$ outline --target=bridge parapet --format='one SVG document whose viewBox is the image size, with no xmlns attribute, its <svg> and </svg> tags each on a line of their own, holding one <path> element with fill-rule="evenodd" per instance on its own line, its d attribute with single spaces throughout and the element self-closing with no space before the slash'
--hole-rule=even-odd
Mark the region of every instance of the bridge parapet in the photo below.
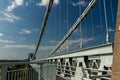
<svg viewBox="0 0 120 80">
<path fill-rule="evenodd" d="M 2 68 L 1 78 L 0 80 L 56 80 L 56 68 L 55 64 L 47 62 L 3 62 L 5 63 L 0 63 L 2 65 L 3 69 Z M 52 75 L 51 73 L 52 71 Z"/>
<path fill-rule="evenodd" d="M 68 79 L 68 78 L 72 80 L 91 80 L 95 79 L 98 80 L 105 79 L 109 79 L 107 80 L 111 79 L 111 69 L 113 54 L 112 56 L 113 52 L 113 45 L 111 44 L 105 44 L 107 45 L 103 45 L 96 47 L 90 48 L 83 50 L 75 52 L 72 53 L 59 56 L 56 56 L 44 59 L 44 60 L 55 61 L 57 64 L 57 69 L 56 74 L 61 77 L 61 76 L 66 79 Z"/>
</svg>

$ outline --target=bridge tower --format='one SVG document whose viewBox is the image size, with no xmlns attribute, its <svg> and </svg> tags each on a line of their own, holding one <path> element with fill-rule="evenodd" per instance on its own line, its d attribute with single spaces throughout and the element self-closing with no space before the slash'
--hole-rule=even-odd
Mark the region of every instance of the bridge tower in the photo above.
<svg viewBox="0 0 120 80">
<path fill-rule="evenodd" d="M 117 17 L 116 28 L 115 39 L 114 50 L 113 59 L 112 72 L 112 80 L 120 80 L 120 0 L 118 0 L 118 10 Z"/>
</svg>

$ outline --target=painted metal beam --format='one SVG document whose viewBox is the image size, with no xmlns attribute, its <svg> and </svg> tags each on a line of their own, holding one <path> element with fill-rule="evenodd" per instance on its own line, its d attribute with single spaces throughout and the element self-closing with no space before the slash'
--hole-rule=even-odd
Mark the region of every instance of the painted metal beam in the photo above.
<svg viewBox="0 0 120 80">
<path fill-rule="evenodd" d="M 42 39 L 45 29 L 49 15 L 51 10 L 52 6 L 54 0 L 50 0 L 47 8 L 46 11 L 42 25 L 39 37 L 38 41 L 35 52 L 33 58 L 36 56 L 38 49 Z"/>
</svg>

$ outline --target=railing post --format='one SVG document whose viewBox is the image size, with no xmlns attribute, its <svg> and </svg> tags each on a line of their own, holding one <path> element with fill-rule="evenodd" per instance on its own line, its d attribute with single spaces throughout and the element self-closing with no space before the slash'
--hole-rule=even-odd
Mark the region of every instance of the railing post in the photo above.
<svg viewBox="0 0 120 80">
<path fill-rule="evenodd" d="M 2 65 L 1 68 L 2 66 L 1 71 L 1 80 L 6 80 L 7 76 L 8 65 L 7 67 L 7 65 Z"/>
<path fill-rule="evenodd" d="M 39 79 L 42 80 L 43 80 L 43 63 L 41 63 L 40 66 L 40 75 Z"/>
</svg>

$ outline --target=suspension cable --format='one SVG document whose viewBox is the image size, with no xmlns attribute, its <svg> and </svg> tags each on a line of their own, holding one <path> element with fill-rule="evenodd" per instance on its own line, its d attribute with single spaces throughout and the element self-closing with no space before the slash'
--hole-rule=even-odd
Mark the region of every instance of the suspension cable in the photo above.
<svg viewBox="0 0 120 80">
<path fill-rule="evenodd" d="M 103 0 L 104 8 L 105 19 L 106 29 L 106 43 L 109 43 L 109 37 L 108 24 L 107 17 L 106 6 L 106 2 L 107 1 Z"/>
<path fill-rule="evenodd" d="M 88 20 L 84 19 L 84 23 L 85 35 L 84 34 L 85 37 L 83 38 L 87 38 L 87 21 Z M 86 47 L 85 43 L 84 42 L 84 47 Z"/>
<path fill-rule="evenodd" d="M 102 36 L 102 14 L 100 2 L 99 3 L 99 10 L 100 22 L 101 34 Z M 101 43 L 103 40 L 102 39 L 104 38 L 101 37 Z"/>
<path fill-rule="evenodd" d="M 92 32 L 92 36 L 94 39 L 94 33 L 93 22 L 93 14 L 91 10 L 91 20 Z"/>
<path fill-rule="evenodd" d="M 46 11 L 42 25 L 39 37 L 37 45 L 35 51 L 33 58 L 35 58 L 36 55 L 40 44 L 41 42 L 41 38 L 42 40 L 43 35 L 46 25 L 48 19 L 52 6 L 54 0 L 50 0 L 48 5 Z"/>
<path fill-rule="evenodd" d="M 100 20 L 101 32 L 102 34 L 102 12 L 101 14 L 102 10 L 101 12 L 101 6 L 99 1 L 99 11 L 100 15 L 99 13 L 100 19 Z"/>
<path fill-rule="evenodd" d="M 82 27 L 80 23 L 80 48 L 83 48 L 82 37 Z M 81 15 L 81 6 L 79 4 L 79 15 Z M 79 1 L 80 3 L 80 0 Z"/>
<path fill-rule="evenodd" d="M 114 19 L 113 14 L 114 16 L 113 12 L 113 8 L 112 1 L 110 0 L 110 6 L 111 10 L 112 22 L 114 26 Z"/>
<path fill-rule="evenodd" d="M 60 6 L 61 8 L 60 4 L 59 4 L 59 29 L 60 27 L 59 37 L 61 37 L 61 10 Z M 59 53 L 61 53 L 61 49 L 59 49 Z M 61 3 L 60 0 L 59 1 L 59 3 L 60 3 Z"/>
<path fill-rule="evenodd" d="M 83 20 L 87 15 L 90 11 L 95 5 L 98 1 L 99 0 L 92 0 L 84 11 L 74 24 L 67 33 L 64 37 L 60 42 L 61 43 L 57 44 L 56 48 L 51 52 L 49 56 L 50 56 L 56 52 L 62 45 L 70 36 L 78 26 L 81 22 L 82 20 L 83 22 Z"/>
<path fill-rule="evenodd" d="M 68 6 L 68 0 L 67 1 L 67 31 L 69 29 L 68 26 L 68 11 L 69 13 Z M 67 38 L 67 52 L 69 52 L 69 40 Z"/>
</svg>

